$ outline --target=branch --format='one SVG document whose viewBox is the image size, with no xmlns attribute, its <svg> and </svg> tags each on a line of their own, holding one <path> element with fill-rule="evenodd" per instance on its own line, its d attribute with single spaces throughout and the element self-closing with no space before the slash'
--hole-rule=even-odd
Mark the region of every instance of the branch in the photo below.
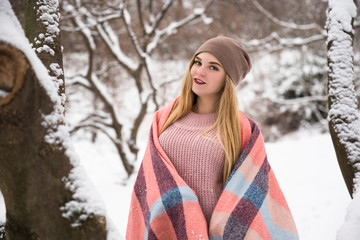
<svg viewBox="0 0 360 240">
<path fill-rule="evenodd" d="M 120 123 L 120 119 L 112 103 L 112 99 L 108 94 L 105 87 L 103 85 L 98 79 L 95 73 L 93 73 L 93 62 L 94 52 L 96 49 L 95 43 L 89 29 L 85 27 L 83 27 L 81 32 L 85 39 L 85 44 L 89 52 L 88 69 L 86 76 L 86 78 L 90 84 L 93 91 L 92 92 L 101 99 L 105 106 L 105 107 L 110 114 L 113 122 L 113 126 L 116 133 L 118 139 L 122 139 L 121 135 L 122 129 L 122 124 Z M 75 17 L 74 22 L 80 26 L 84 25 L 81 18 Z M 117 37 L 110 40 L 110 38 L 106 37 L 107 41 L 117 41 Z M 74 8 L 71 6 L 69 6 L 69 9 Z"/>
<path fill-rule="evenodd" d="M 328 101 L 327 96 L 305 96 L 307 97 L 303 97 L 292 99 L 277 99 L 268 97 L 266 98 L 272 102 L 285 105 L 290 105 L 300 103 L 307 103 L 313 101 Z"/>
<path fill-rule="evenodd" d="M 129 36 L 130 36 L 131 42 L 133 45 L 138 55 L 141 59 L 143 59 L 147 57 L 147 55 L 139 45 L 137 37 L 132 28 L 130 24 L 130 18 L 129 13 L 125 7 L 123 7 L 122 11 L 122 18 L 125 24 L 126 29 Z"/>
<path fill-rule="evenodd" d="M 111 123 L 107 123 L 105 122 L 108 118 L 109 120 L 108 116 L 102 116 L 98 114 L 92 113 L 94 114 L 91 114 L 79 122 L 82 124 L 84 124 L 90 121 L 90 122 L 97 123 L 104 126 L 112 128 L 113 126 L 112 127 Z"/>
<path fill-rule="evenodd" d="M 86 78 L 82 75 L 80 74 L 76 74 L 76 75 L 69 77 L 66 78 L 67 84 L 69 86 L 73 86 L 78 85 L 83 87 L 91 91 L 92 91 L 91 87 L 89 83 Z"/>
<path fill-rule="evenodd" d="M 252 53 L 253 52 L 260 52 L 264 51 L 269 52 L 273 52 L 281 50 L 284 48 L 291 48 L 298 47 L 310 44 L 319 41 L 325 41 L 327 36 L 327 34 L 319 34 L 311 36 L 307 38 L 281 38 L 275 31 L 268 36 L 262 39 L 254 39 L 250 41 L 246 42 L 245 40 L 241 40 L 247 48 L 248 52 Z M 274 41 L 278 43 L 277 44 L 273 44 L 270 42 L 274 42 Z"/>
<path fill-rule="evenodd" d="M 149 43 L 147 47 L 146 52 L 150 55 L 152 51 L 156 48 L 159 42 L 162 38 L 165 35 L 169 36 L 174 34 L 179 29 L 195 19 L 202 17 L 204 17 L 206 11 L 213 1 L 214 0 L 208 0 L 205 4 L 204 8 L 198 8 L 193 10 L 193 13 L 182 19 L 178 21 L 170 23 L 167 27 L 161 30 L 156 31 L 153 40 Z"/>
<path fill-rule="evenodd" d="M 293 23 L 282 21 L 275 17 L 269 12 L 256 0 L 251 0 L 255 7 L 274 23 L 286 28 L 288 28 L 296 30 L 308 30 L 315 29 L 319 31 L 321 33 L 323 32 L 323 28 L 319 26 L 320 25 L 314 23 L 310 24 L 301 25 Z"/>
<path fill-rule="evenodd" d="M 143 34 L 144 37 L 146 34 L 145 24 L 144 21 L 141 10 L 142 10 L 141 0 L 137 0 L 137 6 L 138 16 L 140 24 Z"/>
<path fill-rule="evenodd" d="M 169 8 L 170 8 L 174 1 L 175 0 L 168 0 L 163 6 L 161 12 L 157 15 L 152 24 L 151 29 L 147 35 L 152 36 L 167 12 Z"/>
<path fill-rule="evenodd" d="M 103 23 L 96 26 L 97 30 L 104 41 L 115 58 L 119 63 L 121 66 L 125 68 L 125 70 L 132 75 L 138 68 L 139 64 L 135 62 L 130 58 L 125 55 L 121 49 L 119 43 L 118 38 L 107 21 Z"/>
<path fill-rule="evenodd" d="M 112 13 L 104 16 L 100 16 L 96 18 L 96 21 L 92 21 L 91 23 L 87 23 L 82 26 L 90 29 L 94 27 L 98 24 L 118 19 L 122 18 L 121 17 L 121 11 L 119 10 L 117 11 Z M 84 16 L 88 17 L 90 16 L 91 18 L 91 15 L 82 13 L 78 11 L 74 12 L 71 12 L 66 15 L 62 16 L 62 21 L 72 19 L 76 17 L 84 17 Z M 62 31 L 73 32 L 77 32 L 82 30 L 82 27 L 67 26 L 63 25 L 62 24 L 61 29 Z M 68 7 L 72 5 L 70 5 L 65 6 Z"/>
<path fill-rule="evenodd" d="M 78 131 L 84 128 L 90 128 L 101 131 L 103 133 L 114 143 L 117 141 L 104 129 L 101 126 L 97 125 L 88 123 L 86 124 L 82 124 L 78 125 L 71 130 L 70 133 L 72 135 L 76 133 Z"/>
</svg>

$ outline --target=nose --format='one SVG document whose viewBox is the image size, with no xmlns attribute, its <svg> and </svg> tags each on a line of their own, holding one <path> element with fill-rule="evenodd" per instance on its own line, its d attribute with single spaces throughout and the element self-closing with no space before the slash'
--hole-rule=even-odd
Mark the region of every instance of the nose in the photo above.
<svg viewBox="0 0 360 240">
<path fill-rule="evenodd" d="M 206 70 L 204 66 L 200 66 L 197 70 L 197 73 L 202 76 L 205 76 L 206 74 Z"/>
</svg>

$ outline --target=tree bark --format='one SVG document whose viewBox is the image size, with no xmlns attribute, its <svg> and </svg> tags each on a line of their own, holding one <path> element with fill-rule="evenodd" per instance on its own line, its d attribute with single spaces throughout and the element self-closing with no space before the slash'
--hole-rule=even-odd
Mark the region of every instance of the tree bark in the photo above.
<svg viewBox="0 0 360 240">
<path fill-rule="evenodd" d="M 63 70 L 62 48 L 61 41 L 60 20 L 59 1 L 36 0 L 38 1 L 30 0 L 25 1 L 24 13 L 25 19 L 24 28 L 25 34 L 32 46 L 35 50 L 39 58 L 48 70 L 49 74 L 58 88 L 59 95 L 63 97 L 63 107 L 65 104 L 65 86 Z"/>
<path fill-rule="evenodd" d="M 106 239 L 106 221 L 104 216 L 98 216 L 94 214 L 84 220 L 79 227 L 71 227 L 72 219 L 63 218 L 60 208 L 73 199 L 73 192 L 66 187 L 63 178 L 68 176 L 73 167 L 68 155 L 64 153 L 68 150 L 60 143 L 50 144 L 44 140 L 49 130 L 44 125 L 43 116 L 53 113 L 54 106 L 48 94 L 39 82 L 28 61 L 20 51 L 5 43 L 0 41 L 0 90 L 7 92 L 7 96 L 0 95 L 0 188 L 3 195 L 6 207 L 6 239 Z M 83 212 L 77 212 L 74 217 L 80 216 Z"/>
</svg>

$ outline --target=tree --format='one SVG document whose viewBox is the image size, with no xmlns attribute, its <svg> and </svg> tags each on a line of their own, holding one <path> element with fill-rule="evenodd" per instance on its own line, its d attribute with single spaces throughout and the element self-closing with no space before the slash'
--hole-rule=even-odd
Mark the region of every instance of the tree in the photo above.
<svg viewBox="0 0 360 240">
<path fill-rule="evenodd" d="M 150 66 L 152 62 L 152 56 L 155 50 L 170 36 L 175 34 L 183 27 L 197 19 L 201 19 L 205 22 L 209 20 L 204 15 L 212 0 L 208 1 L 199 8 L 178 12 L 183 14 L 175 17 L 169 14 L 175 1 L 171 0 L 160 2 L 149 1 L 146 5 L 141 1 L 129 1 L 115 0 L 104 3 L 100 2 L 96 4 L 71 0 L 63 2 L 65 18 L 69 20 L 64 27 L 65 31 L 79 32 L 82 36 L 88 57 L 86 73 L 78 73 L 68 78 L 71 86 L 79 86 L 90 91 L 96 98 L 94 105 L 101 106 L 95 111 L 89 114 L 74 127 L 72 133 L 82 129 L 88 129 L 105 134 L 115 146 L 126 171 L 129 177 L 134 170 L 133 163 L 137 158 L 138 150 L 137 137 L 139 128 L 149 110 L 153 112 L 160 108 L 158 88 L 167 82 L 156 82 Z M 117 80 L 124 85 L 131 86 L 127 88 L 132 94 L 120 100 L 114 98 L 121 98 L 120 94 L 114 97 L 109 93 L 112 86 L 110 78 L 115 78 L 120 74 L 123 79 Z M 126 107 L 122 110 L 116 105 L 118 101 L 123 101 Z M 116 69 L 116 75 L 109 76 L 111 69 Z M 137 110 L 133 117 L 130 110 Z M 119 31 L 124 37 L 119 37 Z M 104 52 L 109 55 L 104 56 Z"/>
<path fill-rule="evenodd" d="M 357 106 L 357 100 L 354 88 L 353 43 L 354 37 L 354 19 L 356 15 L 356 8 L 355 3 L 351 0 L 342 1 L 336 0 L 329 0 L 328 17 L 326 26 L 328 34 L 327 42 L 328 46 L 328 64 L 329 68 L 328 77 L 328 90 L 329 112 L 328 116 L 330 132 L 338 161 L 342 174 L 349 192 L 353 199 L 348 208 L 345 222 L 338 233 L 337 238 L 341 240 L 352 240 L 359 239 L 360 232 L 358 227 L 360 223 L 360 210 L 359 206 L 360 198 L 360 115 Z"/>
<path fill-rule="evenodd" d="M 61 72 L 58 66 L 44 65 L 31 48 L 14 14 L 8 1 L 0 1 L 0 17 L 2 23 L 0 29 L 0 164 L 0 188 L 4 198 L 6 207 L 6 238 L 11 239 L 105 239 L 107 234 L 105 212 L 92 187 L 78 161 L 70 143 L 68 131 L 64 124 L 63 90 L 59 90 L 63 84 L 53 80 L 58 80 Z M 51 54 L 47 62 L 58 63 L 61 58 L 59 32 L 56 28 L 59 20 L 59 7 L 57 1 L 40 1 L 35 7 L 28 3 L 26 13 L 33 17 L 25 16 L 27 26 L 32 26 L 34 31 L 43 43 L 37 42 L 37 53 L 41 52 L 40 48 Z M 41 28 L 43 32 L 37 31 L 45 20 L 47 26 L 54 24 L 50 30 L 54 34 L 48 35 L 49 29 Z M 50 42 L 55 45 L 49 47 Z M 41 21 L 36 23 L 31 21 Z"/>
<path fill-rule="evenodd" d="M 354 2 L 350 0 L 345 3 L 341 3 L 334 0 L 329 2 L 327 27 L 328 35 L 327 43 L 328 47 L 328 64 L 329 68 L 328 77 L 328 91 L 329 111 L 328 115 L 330 132 L 333 142 L 339 164 L 350 195 L 352 195 L 356 189 L 357 180 L 356 175 L 360 173 L 360 115 L 357 106 L 357 100 L 354 88 L 353 46 L 354 32 L 353 24 L 356 13 L 356 8 Z M 346 18 L 341 16 L 345 14 Z"/>
</svg>

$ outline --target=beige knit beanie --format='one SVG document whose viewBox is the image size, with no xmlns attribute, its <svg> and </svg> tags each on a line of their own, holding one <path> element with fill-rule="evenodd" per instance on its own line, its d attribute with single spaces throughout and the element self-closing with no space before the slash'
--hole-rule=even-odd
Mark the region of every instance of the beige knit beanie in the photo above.
<svg viewBox="0 0 360 240">
<path fill-rule="evenodd" d="M 239 42 L 232 38 L 220 36 L 216 37 L 208 40 L 200 46 L 196 52 L 195 51 L 195 56 L 202 52 L 208 52 L 215 56 L 220 62 L 226 72 L 230 77 L 236 86 L 245 77 L 250 70 L 252 65 L 248 54 Z"/>
</svg>

